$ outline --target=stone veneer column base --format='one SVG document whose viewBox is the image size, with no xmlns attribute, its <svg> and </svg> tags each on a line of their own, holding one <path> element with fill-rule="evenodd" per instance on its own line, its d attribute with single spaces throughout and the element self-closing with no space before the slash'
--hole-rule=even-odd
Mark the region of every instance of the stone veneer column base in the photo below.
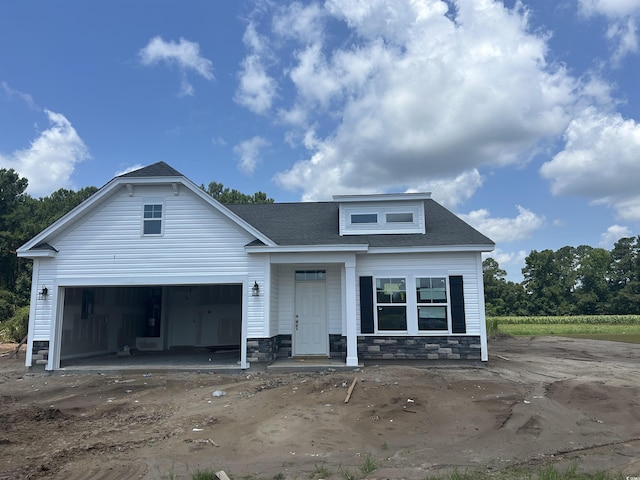
<svg viewBox="0 0 640 480">
<path fill-rule="evenodd" d="M 247 362 L 271 362 L 276 358 L 279 346 L 278 336 L 267 338 L 251 338 L 247 339 Z"/>
<path fill-rule="evenodd" d="M 41 365 L 47 365 L 48 361 L 49 345 L 49 341 L 34 341 L 32 349 L 32 366 Z"/>
</svg>

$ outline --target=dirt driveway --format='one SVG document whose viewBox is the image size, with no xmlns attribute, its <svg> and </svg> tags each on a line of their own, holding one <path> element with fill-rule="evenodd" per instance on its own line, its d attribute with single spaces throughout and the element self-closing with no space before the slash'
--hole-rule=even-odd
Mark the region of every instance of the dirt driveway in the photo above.
<svg viewBox="0 0 640 480">
<path fill-rule="evenodd" d="M 228 376 L 212 372 L 109 375 L 94 374 L 50 374 L 27 372 L 19 361 L 0 355 L 0 479 L 41 478 L 64 479 L 152 479 L 167 478 L 188 479 L 195 470 L 224 470 L 231 479 L 343 479 L 349 477 L 375 479 L 419 479 L 457 469 L 500 472 L 517 465 L 535 468 L 550 462 L 566 465 L 575 460 L 579 470 L 621 472 L 630 476 L 640 476 L 640 345 L 549 337 L 496 339 L 489 342 L 490 361 L 486 368 L 456 367 L 440 368 L 368 363 L 362 370 L 343 372 L 294 373 L 246 372 Z M 349 403 L 345 403 L 346 393 L 354 378 L 358 378 Z M 361 471 L 367 466 L 376 468 L 371 474 Z"/>
</svg>

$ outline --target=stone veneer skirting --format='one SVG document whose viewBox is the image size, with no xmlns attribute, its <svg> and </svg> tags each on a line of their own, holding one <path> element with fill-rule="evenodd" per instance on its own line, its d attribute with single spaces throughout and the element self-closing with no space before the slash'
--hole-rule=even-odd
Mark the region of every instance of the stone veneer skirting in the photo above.
<svg viewBox="0 0 640 480">
<path fill-rule="evenodd" d="M 358 336 L 357 345 L 359 359 L 366 360 L 386 359 L 395 360 L 481 360 L 481 336 Z M 291 335 L 280 335 L 268 338 L 247 339 L 247 361 L 252 362 L 271 362 L 278 357 L 290 356 L 291 350 Z M 338 334 L 333 334 L 329 336 L 331 356 L 345 358 L 346 354 L 346 337 Z"/>
<path fill-rule="evenodd" d="M 481 360 L 481 343 L 480 336 L 415 336 L 409 337 L 403 336 L 358 336 L 357 347 L 359 359 L 384 359 L 403 360 L 407 359 L 436 360 Z"/>
</svg>

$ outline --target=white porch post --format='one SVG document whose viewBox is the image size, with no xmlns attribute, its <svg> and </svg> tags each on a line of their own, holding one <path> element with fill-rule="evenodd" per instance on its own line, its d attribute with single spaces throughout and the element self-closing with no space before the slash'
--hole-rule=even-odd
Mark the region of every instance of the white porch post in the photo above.
<svg viewBox="0 0 640 480">
<path fill-rule="evenodd" d="M 346 327 L 347 345 L 346 366 L 358 366 L 357 343 L 356 305 L 356 286 L 355 259 L 345 263 L 345 300 L 346 306 L 345 310 L 346 318 Z"/>
</svg>

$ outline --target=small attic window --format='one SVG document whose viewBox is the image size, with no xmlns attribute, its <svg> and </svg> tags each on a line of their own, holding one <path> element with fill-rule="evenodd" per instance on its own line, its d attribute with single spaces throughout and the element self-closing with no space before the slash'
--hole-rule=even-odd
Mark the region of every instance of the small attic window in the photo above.
<svg viewBox="0 0 640 480">
<path fill-rule="evenodd" d="M 375 213 L 365 214 L 351 214 L 350 218 L 352 224 L 377 224 L 378 220 L 378 215 Z"/>
<path fill-rule="evenodd" d="M 162 204 L 144 204 L 143 225 L 143 235 L 161 235 L 162 231 Z"/>
<path fill-rule="evenodd" d="M 340 205 L 340 235 L 396 234 L 406 234 L 425 233 L 424 212 L 424 205 L 422 201 L 410 202 L 389 202 L 352 203 Z"/>
<path fill-rule="evenodd" d="M 401 213 L 386 213 L 386 223 L 413 223 L 414 221 L 413 212 L 403 212 Z"/>
</svg>

